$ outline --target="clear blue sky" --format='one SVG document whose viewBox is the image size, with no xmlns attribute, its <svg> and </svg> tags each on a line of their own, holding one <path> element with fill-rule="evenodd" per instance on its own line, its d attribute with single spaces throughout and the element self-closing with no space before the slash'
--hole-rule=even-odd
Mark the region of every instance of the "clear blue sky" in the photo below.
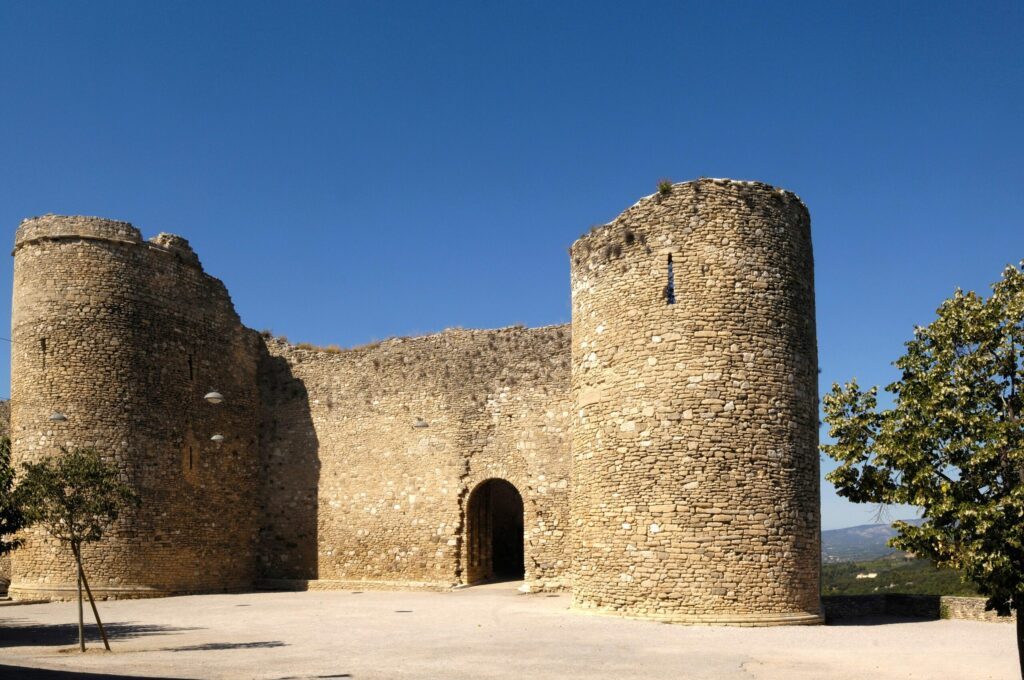
<svg viewBox="0 0 1024 680">
<path fill-rule="evenodd" d="M 209 272 L 225 280 L 245 324 L 303 341 L 348 345 L 459 326 L 544 325 L 569 321 L 568 245 L 591 225 L 611 219 L 666 177 L 680 181 L 704 175 L 768 181 L 799 193 L 812 211 L 815 248 L 822 388 L 855 375 L 864 384 L 886 383 L 914 324 L 925 323 L 956 286 L 984 290 L 1024 249 L 1024 3 L 482 2 L 194 2 L 4 2 L 0 5 L 0 223 L 8 245 L 21 218 L 48 212 L 99 215 L 132 221 L 148 236 L 168 230 L 190 238 Z M 839 501 L 825 483 L 824 528 L 863 523 L 871 510 Z M 10 290 L 10 264 L 0 269 L 0 287 Z M 8 361 L 1 362 L 0 385 L 8 385 Z"/>
</svg>

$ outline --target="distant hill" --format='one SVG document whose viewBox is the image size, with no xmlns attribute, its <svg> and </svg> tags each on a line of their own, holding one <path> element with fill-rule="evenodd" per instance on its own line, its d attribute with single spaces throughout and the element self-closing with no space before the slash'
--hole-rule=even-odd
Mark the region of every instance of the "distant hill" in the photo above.
<svg viewBox="0 0 1024 680">
<path fill-rule="evenodd" d="M 822 595 L 904 594 L 978 596 L 975 585 L 963 581 L 957 572 L 949 569 L 938 569 L 927 560 L 908 557 L 900 552 L 883 558 L 865 561 L 847 561 L 824 564 L 822 570 Z"/>
<path fill-rule="evenodd" d="M 822 532 L 822 595 L 856 595 L 889 593 L 927 595 L 978 595 L 975 586 L 962 580 L 957 572 L 949 569 L 938 569 L 927 560 L 920 559 L 889 547 L 886 542 L 897 533 L 890 524 L 869 524 Z M 912 524 L 921 524 L 921 519 L 902 520 Z"/>
<path fill-rule="evenodd" d="M 887 541 L 895 535 L 896 531 L 888 524 L 869 524 L 839 529 L 822 531 L 822 559 L 825 564 L 844 562 L 874 560 L 901 552 L 888 546 Z M 913 524 L 918 524 L 923 520 L 917 519 L 904 520 Z"/>
</svg>

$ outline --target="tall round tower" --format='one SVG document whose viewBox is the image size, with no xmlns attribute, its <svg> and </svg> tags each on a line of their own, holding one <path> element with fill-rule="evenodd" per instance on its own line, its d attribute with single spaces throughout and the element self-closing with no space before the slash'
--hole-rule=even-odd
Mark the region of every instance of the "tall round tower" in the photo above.
<svg viewBox="0 0 1024 680">
<path fill-rule="evenodd" d="M 817 438 L 817 362 L 810 218 L 796 195 L 761 183 L 703 179 L 671 186 L 639 201 L 611 223 L 594 229 L 571 246 L 572 316 L 573 469 L 571 511 L 574 524 L 573 606 L 677 622 L 759 625 L 819 622 L 820 520 Z"/>
<path fill-rule="evenodd" d="M 120 519 L 103 541 L 85 546 L 84 557 L 93 592 L 102 597 L 134 597 L 251 587 L 255 571 L 256 499 L 256 335 L 241 326 L 222 283 L 205 274 L 186 240 L 165 233 L 147 242 L 131 224 L 96 218 L 48 216 L 23 221 L 16 235 L 12 327 L 11 440 L 14 465 L 60 454 L 61 449 L 93 448 L 118 466 L 124 478 L 137 490 L 143 504 Z M 68 550 L 58 548 L 38 529 L 30 529 L 26 545 L 12 555 L 12 596 L 66 599 L 75 593 L 75 578 Z M 211 405 L 203 397 L 214 388 L 225 396 L 224 404 Z M 224 438 L 220 446 L 210 439 L 217 433 Z"/>
</svg>

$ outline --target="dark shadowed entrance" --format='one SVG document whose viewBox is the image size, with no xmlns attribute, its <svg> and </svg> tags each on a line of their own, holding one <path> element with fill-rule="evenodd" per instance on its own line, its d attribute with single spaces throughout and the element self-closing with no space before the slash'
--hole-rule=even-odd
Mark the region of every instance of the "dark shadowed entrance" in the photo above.
<svg viewBox="0 0 1024 680">
<path fill-rule="evenodd" d="M 513 485 L 503 479 L 490 479 L 483 482 L 471 492 L 467 506 L 467 583 L 474 583 L 487 580 L 516 580 L 524 578 L 524 511 L 522 497 Z"/>
</svg>

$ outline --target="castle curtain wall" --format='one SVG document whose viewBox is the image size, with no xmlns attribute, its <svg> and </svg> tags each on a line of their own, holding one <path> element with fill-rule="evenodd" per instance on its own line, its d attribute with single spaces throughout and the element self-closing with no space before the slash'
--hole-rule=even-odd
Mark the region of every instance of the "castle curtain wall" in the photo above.
<svg viewBox="0 0 1024 680">
<path fill-rule="evenodd" d="M 512 328 L 490 331 L 453 330 L 420 338 L 394 339 L 370 346 L 336 352 L 297 347 L 268 337 L 260 388 L 265 397 L 262 449 L 265 486 L 261 557 L 264 578 L 274 581 L 310 579 L 309 588 L 339 587 L 351 581 L 373 581 L 408 586 L 445 587 L 466 581 L 465 511 L 469 493 L 483 479 L 502 478 L 516 486 L 524 499 L 526 580 L 536 589 L 565 587 L 568 575 L 568 327 Z M 310 444 L 315 441 L 319 474 L 315 493 L 308 477 Z M 297 523 L 308 528 L 298 545 L 291 527 Z M 297 563 L 294 552 L 307 557 Z"/>
</svg>

